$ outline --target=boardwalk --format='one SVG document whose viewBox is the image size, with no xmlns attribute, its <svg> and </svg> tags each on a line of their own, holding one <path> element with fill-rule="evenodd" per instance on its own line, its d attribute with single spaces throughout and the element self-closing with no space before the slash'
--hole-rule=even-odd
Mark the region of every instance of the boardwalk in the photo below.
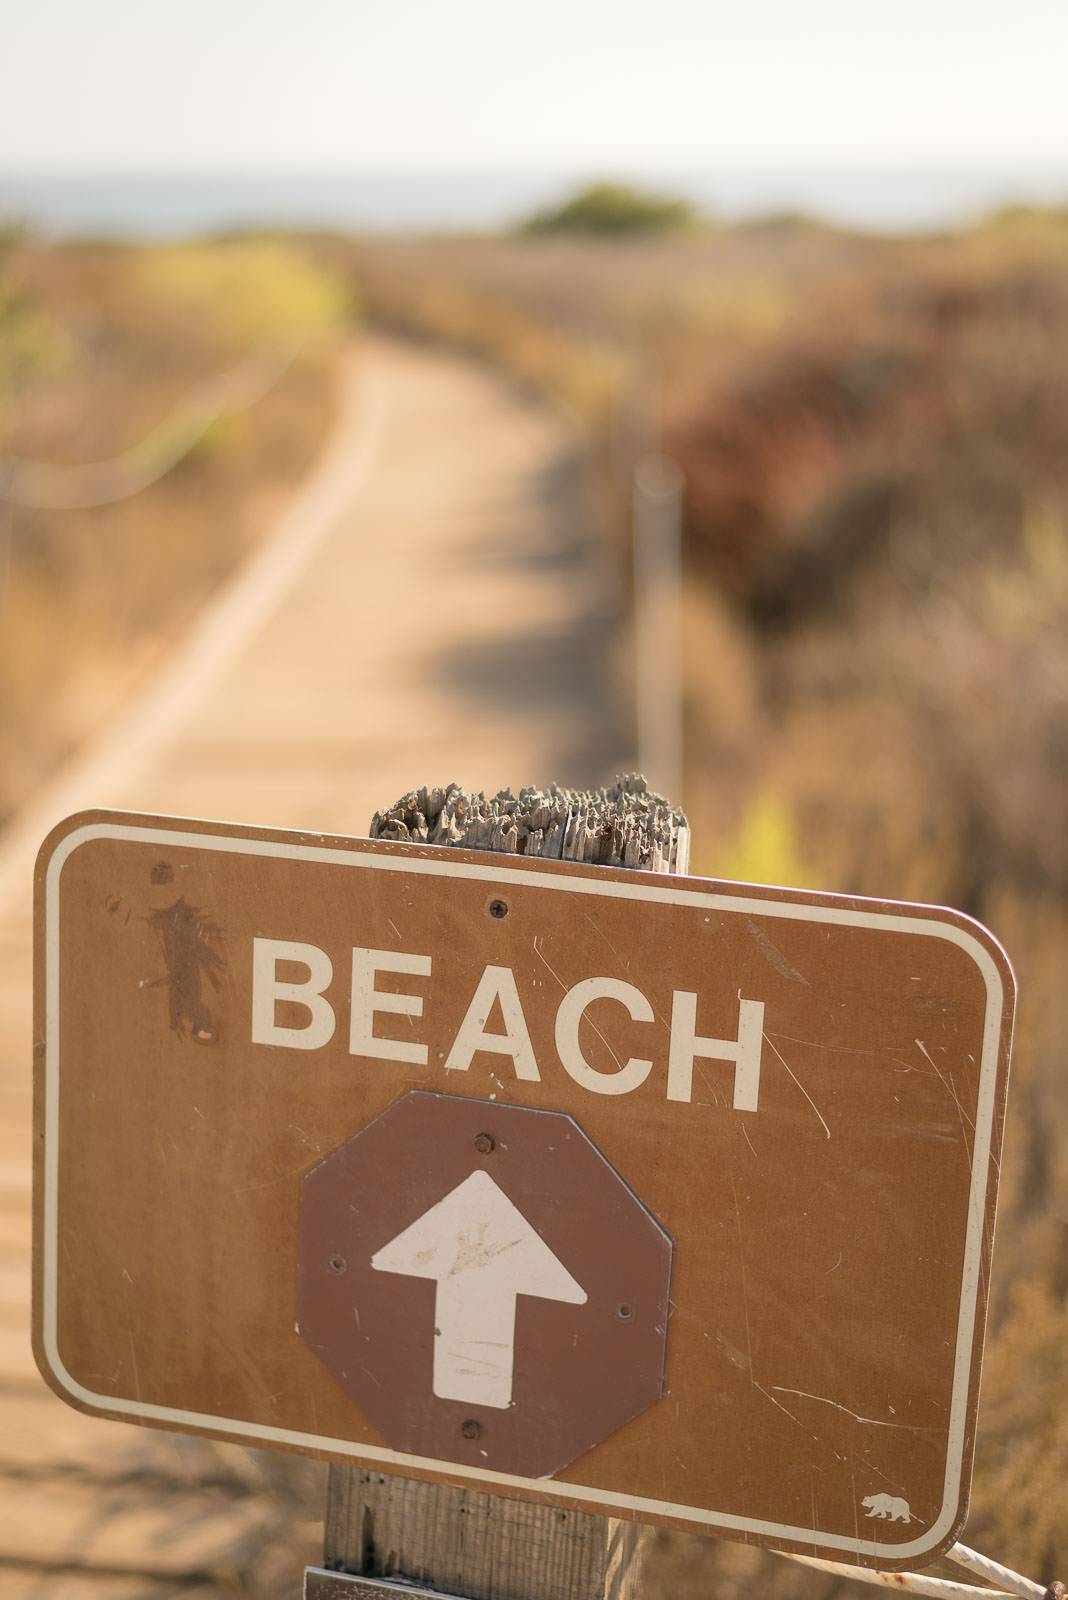
<svg viewBox="0 0 1068 1600">
<path fill-rule="evenodd" d="M 116 729 L 73 764 L 0 841 L 0 1600 L 123 1600 L 174 1593 L 296 1595 L 296 1570 L 318 1555 L 322 1473 L 290 1458 L 84 1418 L 53 1398 L 34 1370 L 28 1341 L 30 1178 L 30 872 L 34 848 L 55 819 L 90 804 L 363 834 L 374 810 L 418 783 L 458 781 L 469 789 L 554 780 L 575 784 L 602 781 L 625 763 L 611 584 L 589 538 L 575 443 L 561 422 L 483 368 L 383 340 L 368 340 L 343 367 L 338 429 L 316 473 L 254 561 L 218 596 L 177 657 Z"/>
</svg>

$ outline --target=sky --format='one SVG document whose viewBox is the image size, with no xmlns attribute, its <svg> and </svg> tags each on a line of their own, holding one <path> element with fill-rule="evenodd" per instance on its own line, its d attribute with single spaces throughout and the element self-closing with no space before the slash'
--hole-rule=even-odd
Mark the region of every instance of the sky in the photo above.
<svg viewBox="0 0 1068 1600">
<path fill-rule="evenodd" d="M 542 0 L 525 6 L 498 0 L 194 0 L 166 7 L 151 0 L 36 0 L 8 8 L 0 73 L 0 170 L 31 172 L 232 172 L 334 170 L 646 170 L 766 167 L 1061 166 L 1068 164 L 1068 3 L 1064 0 L 672 0 Z"/>
</svg>

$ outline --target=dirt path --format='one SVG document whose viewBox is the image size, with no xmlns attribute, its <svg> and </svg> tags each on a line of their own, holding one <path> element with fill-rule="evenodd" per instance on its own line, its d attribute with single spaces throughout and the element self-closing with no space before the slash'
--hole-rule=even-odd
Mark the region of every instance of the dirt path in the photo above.
<svg viewBox="0 0 1068 1600">
<path fill-rule="evenodd" d="M 71 765 L 0 840 L 0 1600 L 115 1600 L 183 1591 L 295 1594 L 294 1569 L 317 1556 L 318 1476 L 287 1458 L 83 1418 L 52 1397 L 34 1370 L 28 1340 L 30 1173 L 30 882 L 33 854 L 52 823 L 82 807 L 101 805 L 333 832 L 364 833 L 374 810 L 419 783 L 458 781 L 470 789 L 549 781 L 599 783 L 628 763 L 621 708 L 613 684 L 613 589 L 587 535 L 580 462 L 565 424 L 490 373 L 460 359 L 370 338 L 343 368 L 338 429 L 319 466 L 258 555 L 213 602 L 177 657 L 111 733 Z"/>
</svg>

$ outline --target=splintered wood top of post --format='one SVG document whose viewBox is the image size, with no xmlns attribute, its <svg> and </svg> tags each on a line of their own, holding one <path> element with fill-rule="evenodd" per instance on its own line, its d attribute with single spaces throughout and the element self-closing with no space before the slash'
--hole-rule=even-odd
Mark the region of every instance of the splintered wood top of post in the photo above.
<svg viewBox="0 0 1068 1600">
<path fill-rule="evenodd" d="M 581 790 L 550 784 L 546 790 L 524 786 L 516 797 L 509 787 L 489 798 L 482 792 L 467 794 L 457 782 L 443 788 L 424 786 L 403 796 L 387 809 L 376 812 L 369 828 L 369 837 L 500 852 L 608 866 L 686 874 L 688 869 L 690 830 L 684 813 L 665 798 L 650 791 L 642 775 L 622 775 L 608 788 Z"/>
</svg>

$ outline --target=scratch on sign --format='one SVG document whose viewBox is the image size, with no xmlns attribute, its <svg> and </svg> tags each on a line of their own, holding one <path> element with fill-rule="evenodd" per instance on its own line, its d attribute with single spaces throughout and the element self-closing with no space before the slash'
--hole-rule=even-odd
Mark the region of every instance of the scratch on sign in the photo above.
<svg viewBox="0 0 1068 1600">
<path fill-rule="evenodd" d="M 768 963 L 784 977 L 807 988 L 812 987 L 808 980 L 801 974 L 778 948 L 763 929 L 758 926 L 752 918 L 746 917 L 747 930 L 757 944 Z"/>
</svg>

